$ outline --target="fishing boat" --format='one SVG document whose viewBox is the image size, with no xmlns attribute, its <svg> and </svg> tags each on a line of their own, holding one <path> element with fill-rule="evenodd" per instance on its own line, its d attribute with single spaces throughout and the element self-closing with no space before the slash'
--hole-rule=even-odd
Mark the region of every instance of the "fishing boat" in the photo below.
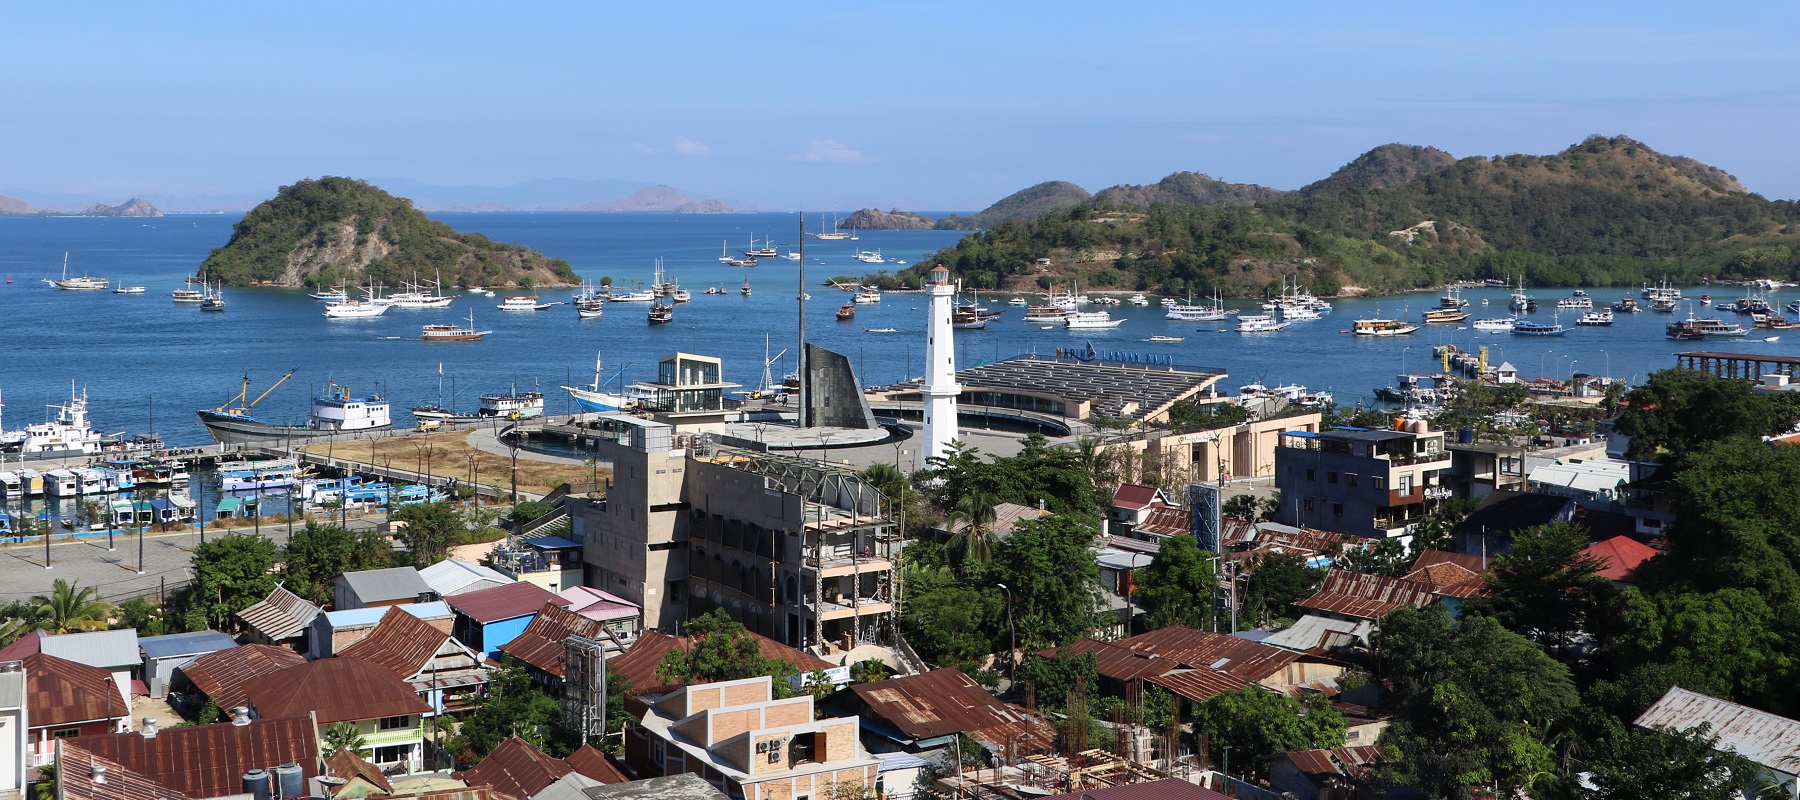
<svg viewBox="0 0 1800 800">
<path fill-rule="evenodd" d="M 1176 343 L 1185 341 L 1185 337 L 1181 337 L 1164 335 L 1159 334 L 1148 337 L 1145 341 L 1156 343 Z"/>
<path fill-rule="evenodd" d="M 534 295 L 526 296 L 507 296 L 497 306 L 498 310 L 510 312 L 524 312 L 544 310 L 551 307 L 553 303 L 540 303 L 538 297 Z"/>
<path fill-rule="evenodd" d="M 476 341 L 493 332 L 476 329 L 473 318 L 473 311 L 471 310 L 468 318 L 469 322 L 468 328 L 452 324 L 427 324 L 422 326 L 420 339 L 424 341 Z"/>
<path fill-rule="evenodd" d="M 1460 323 L 1468 319 L 1471 314 L 1458 308 L 1440 308 L 1426 311 L 1422 313 L 1422 321 L 1426 324 Z"/>
<path fill-rule="evenodd" d="M 84 275 L 72 278 L 68 277 L 68 253 L 65 252 L 61 280 L 44 279 L 44 282 L 55 288 L 73 291 L 96 291 L 108 289 L 111 282 L 107 279 Z"/>
<path fill-rule="evenodd" d="M 1278 331 L 1286 327 L 1288 323 L 1277 321 L 1276 316 L 1265 314 L 1258 315 L 1240 315 L 1238 318 L 1237 333 L 1250 333 L 1273 332 Z"/>
<path fill-rule="evenodd" d="M 1591 311 L 1584 314 L 1576 321 L 1578 326 L 1611 326 L 1614 322 L 1613 311 L 1609 308 L 1597 312 Z"/>
<path fill-rule="evenodd" d="M 245 401 L 250 383 L 246 375 L 240 394 L 232 399 L 239 404 L 233 407 L 228 403 L 217 408 L 196 411 L 197 417 L 216 441 L 222 444 L 255 444 L 332 436 L 357 437 L 392 429 L 389 403 L 379 395 L 353 396 L 347 386 L 328 381 L 322 393 L 312 400 L 309 418 L 305 423 L 288 425 L 266 423 L 255 418 L 250 410 L 294 374 L 290 371 L 253 401 Z"/>
<path fill-rule="evenodd" d="M 1548 324 L 1526 319 L 1517 319 L 1512 328 L 1512 334 L 1522 336 L 1559 336 L 1566 335 L 1569 329 L 1556 321 Z"/>
<path fill-rule="evenodd" d="M 309 294 L 312 299 L 328 302 L 343 302 L 349 299 L 346 291 L 341 284 L 339 287 L 326 289 L 322 291 Z"/>
<path fill-rule="evenodd" d="M 885 260 L 878 250 L 872 251 L 859 251 L 853 257 L 857 262 L 877 264 L 885 263 Z"/>
<path fill-rule="evenodd" d="M 747 297 L 752 296 L 752 288 L 747 276 L 741 285 L 740 292 L 742 296 Z"/>
<path fill-rule="evenodd" d="M 205 297 L 205 293 L 199 290 L 182 288 L 172 291 L 172 302 L 179 304 L 197 304 L 203 301 Z"/>
<path fill-rule="evenodd" d="M 855 313 L 855 303 L 845 303 L 838 308 L 836 312 L 836 319 L 841 322 L 853 320 Z"/>
<path fill-rule="evenodd" d="M 976 309 L 955 309 L 952 311 L 951 324 L 953 329 L 976 330 L 985 329 L 989 321 L 989 317 L 984 317 Z"/>
<path fill-rule="evenodd" d="M 1615 312 L 1622 313 L 1637 313 L 1643 310 L 1637 299 L 1627 296 L 1612 304 L 1612 308 Z"/>
<path fill-rule="evenodd" d="M 147 290 L 145 286 L 120 286 L 111 291 L 116 294 L 145 294 Z"/>
<path fill-rule="evenodd" d="M 621 394 L 608 392 L 604 390 L 602 353 L 597 352 L 596 357 L 593 382 L 585 386 L 561 386 L 566 390 L 577 407 L 584 412 L 613 412 L 629 407 L 630 399 Z"/>
<path fill-rule="evenodd" d="M 1513 316 L 1504 318 L 1489 318 L 1477 320 L 1471 325 L 1475 330 L 1485 332 L 1510 332 L 1517 320 Z"/>
<path fill-rule="evenodd" d="M 1046 306 L 1029 306 L 1023 318 L 1024 323 L 1041 326 L 1059 326 L 1066 325 L 1068 311 L 1058 306 L 1044 305 Z"/>
<path fill-rule="evenodd" d="M 1377 318 L 1355 320 L 1353 324 L 1352 333 L 1361 336 L 1391 336 L 1411 334 L 1417 331 L 1420 326 L 1407 323 L 1401 320 Z"/>
</svg>

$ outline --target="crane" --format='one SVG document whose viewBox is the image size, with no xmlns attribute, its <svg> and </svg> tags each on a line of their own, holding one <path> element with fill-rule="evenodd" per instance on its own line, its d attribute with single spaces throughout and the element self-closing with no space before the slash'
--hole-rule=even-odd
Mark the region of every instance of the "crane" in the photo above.
<svg viewBox="0 0 1800 800">
<path fill-rule="evenodd" d="M 256 398 L 244 405 L 250 383 L 247 373 L 245 374 L 239 395 L 232 399 L 241 404 L 236 409 L 228 408 L 232 401 L 228 400 L 226 404 L 220 406 L 215 411 L 236 416 L 247 415 L 250 409 L 259 403 L 288 379 L 297 372 L 297 368 L 290 370 Z"/>
</svg>

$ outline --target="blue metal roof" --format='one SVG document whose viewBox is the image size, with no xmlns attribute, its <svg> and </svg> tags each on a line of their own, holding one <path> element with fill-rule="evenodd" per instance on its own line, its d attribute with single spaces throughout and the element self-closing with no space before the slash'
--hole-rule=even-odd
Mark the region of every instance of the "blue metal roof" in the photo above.
<svg viewBox="0 0 1800 800">
<path fill-rule="evenodd" d="M 581 543 L 566 538 L 555 536 L 545 536 L 525 540 L 524 544 L 538 549 L 549 550 L 578 549 L 582 547 Z"/>
<path fill-rule="evenodd" d="M 228 635 L 212 630 L 138 638 L 138 645 L 146 658 L 157 659 L 205 654 L 234 647 L 238 644 Z"/>
</svg>

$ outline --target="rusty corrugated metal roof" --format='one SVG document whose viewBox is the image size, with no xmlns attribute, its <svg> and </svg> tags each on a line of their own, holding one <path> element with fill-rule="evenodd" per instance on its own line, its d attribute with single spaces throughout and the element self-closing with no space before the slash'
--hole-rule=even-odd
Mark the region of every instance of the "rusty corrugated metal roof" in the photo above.
<svg viewBox="0 0 1800 800">
<path fill-rule="evenodd" d="M 272 641 L 280 641 L 296 636 L 305 629 L 322 610 L 317 606 L 281 586 L 277 586 L 268 597 L 238 612 L 236 616 L 249 627 Z"/>
<path fill-rule="evenodd" d="M 98 720 L 130 718 L 131 714 L 110 674 L 104 670 L 38 652 L 22 659 L 26 677 L 26 706 L 29 710 L 29 724 L 33 729 Z"/>
<path fill-rule="evenodd" d="M 1127 682 L 1165 673 L 1181 666 L 1177 662 L 1151 654 L 1134 652 L 1112 643 L 1087 638 L 1068 644 L 1068 649 L 1076 654 L 1092 653 L 1096 657 L 1098 673 L 1106 678 Z M 1036 652 L 1041 656 L 1052 659 L 1058 655 L 1058 648 L 1047 648 Z"/>
<path fill-rule="evenodd" d="M 528 582 L 519 582 L 463 593 L 444 598 L 445 602 L 458 612 L 484 624 L 515 618 L 538 612 L 546 602 L 566 607 L 568 602 L 544 588 Z"/>
<path fill-rule="evenodd" d="M 623 783 L 630 780 L 613 760 L 593 745 L 584 744 L 564 759 L 575 772 L 603 784 Z"/>
<path fill-rule="evenodd" d="M 388 778 L 375 766 L 347 748 L 341 748 L 325 758 L 326 769 L 330 775 L 343 779 L 359 778 L 384 792 L 392 793 L 393 787 Z"/>
<path fill-rule="evenodd" d="M 69 739 L 56 742 L 60 754 L 58 758 L 57 796 L 65 800 L 192 800 L 186 795 L 164 786 L 117 763 L 93 754 Z M 95 782 L 95 767 L 104 768 L 104 782 Z"/>
<path fill-rule="evenodd" d="M 1332 569 L 1326 576 L 1319 590 L 1312 596 L 1294 604 L 1300 607 L 1360 618 L 1375 620 L 1388 613 L 1404 608 L 1419 608 L 1433 601 L 1433 587 L 1427 584 L 1396 578 L 1361 573 L 1345 569 Z"/>
<path fill-rule="evenodd" d="M 563 677 L 563 641 L 570 636 L 600 638 L 604 637 L 604 627 L 601 622 L 584 617 L 548 600 L 520 635 L 498 649 L 544 672 L 557 677 Z"/>
<path fill-rule="evenodd" d="M 1441 562 L 1418 567 L 1404 575 L 1403 579 L 1426 584 L 1432 586 L 1436 595 L 1447 597 L 1465 598 L 1483 593 L 1485 589 L 1485 581 L 1481 575 L 1455 563 Z"/>
<path fill-rule="evenodd" d="M 1326 777 L 1339 776 L 1355 781 L 1361 780 L 1367 772 L 1367 767 L 1382 758 L 1383 748 L 1377 745 L 1330 748 L 1287 752 L 1283 754 L 1311 782 L 1318 786 Z"/>
<path fill-rule="evenodd" d="M 1226 673 L 1205 669 L 1193 669 L 1172 672 L 1146 679 L 1151 683 L 1162 687 L 1181 697 L 1196 703 L 1201 703 L 1217 695 L 1239 690 L 1256 684 Z"/>
<path fill-rule="evenodd" d="M 545 754 L 527 741 L 511 734 L 472 768 L 453 774 L 470 785 L 489 785 L 502 792 L 521 798 L 530 797 L 573 770 L 568 763 Z"/>
<path fill-rule="evenodd" d="M 1038 746 L 1051 746 L 1055 740 L 1053 731 L 1039 718 L 1020 708 L 1003 703 L 978 685 L 959 669 L 941 668 L 927 673 L 856 685 L 851 687 L 873 714 L 887 720 L 910 739 L 923 740 L 964 732 L 1004 748 L 1007 740 L 1021 733 L 1036 735 Z"/>
<path fill-rule="evenodd" d="M 1190 533 L 1191 518 L 1188 509 L 1170 506 L 1156 506 L 1149 512 L 1144 521 L 1133 528 L 1135 532 L 1168 537 L 1183 535 Z"/>
<path fill-rule="evenodd" d="M 402 679 L 411 680 L 426 668 L 444 645 L 451 637 L 423 620 L 397 607 L 390 607 L 373 630 L 365 637 L 347 646 L 336 655 L 340 657 L 356 658 L 386 669 Z"/>
<path fill-rule="evenodd" d="M 242 775 L 250 769 L 297 763 L 308 780 L 318 775 L 319 751 L 316 730 L 309 716 L 263 717 L 241 726 L 228 722 L 161 729 L 153 738 L 137 733 L 120 733 L 78 737 L 76 743 L 94 754 L 117 763 L 160 784 L 192 797 L 211 798 L 242 794 Z"/>
<path fill-rule="evenodd" d="M 1301 657 L 1293 651 L 1220 633 L 1179 626 L 1172 626 L 1151 631 L 1118 642 L 1117 646 L 1140 654 L 1161 656 L 1187 666 L 1225 672 L 1248 681 L 1260 681 L 1280 671 Z"/>
<path fill-rule="evenodd" d="M 1800 722 L 1732 702 L 1677 687 L 1671 689 L 1634 721 L 1637 726 L 1647 728 L 1669 728 L 1685 731 L 1705 722 L 1710 725 L 1709 735 L 1717 737 L 1719 749 L 1728 749 L 1769 769 L 1791 775 L 1800 772 Z"/>
<path fill-rule="evenodd" d="M 305 663 L 304 657 L 284 648 L 262 644 L 250 644 L 210 653 L 178 669 L 205 695 L 215 701 L 221 709 L 229 709 L 247 704 L 242 688 L 244 683 L 258 676 L 275 672 Z"/>
<path fill-rule="evenodd" d="M 260 714 L 272 717 L 297 716 L 312 712 L 320 724 L 428 713 L 432 708 L 416 694 L 412 686 L 387 670 L 359 659 L 340 656 L 316 660 L 250 680 L 243 685 L 244 693 Z"/>
</svg>

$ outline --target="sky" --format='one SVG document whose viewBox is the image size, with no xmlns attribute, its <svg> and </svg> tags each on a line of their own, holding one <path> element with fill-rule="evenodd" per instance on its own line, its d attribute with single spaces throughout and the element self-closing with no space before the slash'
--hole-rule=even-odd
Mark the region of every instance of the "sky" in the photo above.
<svg viewBox="0 0 1800 800">
<path fill-rule="evenodd" d="M 268 197 L 280 185 L 319 175 L 409 179 L 435 185 L 506 185 L 546 178 L 659 182 L 749 209 L 978 210 L 1009 193 L 1044 180 L 1068 180 L 1091 191 L 1186 170 L 1289 190 L 1321 178 L 1362 152 L 1390 141 L 1435 146 L 1459 156 L 1557 152 L 1591 134 L 1622 135 L 1723 168 L 1767 198 L 1800 198 L 1799 3 L 1195 3 L 1191 2 L 592 3 L 10 3 L 0 30 L 0 189 L 122 200 L 132 195 Z"/>
</svg>

